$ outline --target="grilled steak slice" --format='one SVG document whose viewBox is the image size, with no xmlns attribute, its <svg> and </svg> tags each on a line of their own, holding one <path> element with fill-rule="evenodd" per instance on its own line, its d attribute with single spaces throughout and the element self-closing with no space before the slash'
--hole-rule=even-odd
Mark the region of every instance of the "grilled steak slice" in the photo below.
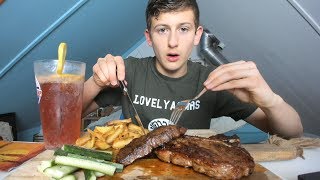
<svg viewBox="0 0 320 180">
<path fill-rule="evenodd" d="M 158 147 L 164 144 L 175 138 L 179 137 L 185 133 L 187 129 L 179 126 L 171 125 L 169 126 L 162 126 L 152 131 L 146 135 L 140 137 L 133 140 L 127 145 L 123 148 L 119 150 L 119 152 L 116 157 L 116 162 L 120 163 L 126 166 L 130 164 L 136 160 L 145 156 L 152 152 L 153 149 Z"/>
<path fill-rule="evenodd" d="M 218 179 L 238 179 L 244 176 L 247 176 L 253 172 L 255 165 L 253 159 L 247 151 L 243 148 L 236 145 L 231 145 L 234 143 L 223 142 L 219 137 L 215 139 L 214 137 L 207 138 L 192 136 L 184 136 L 168 142 L 161 148 L 156 149 L 155 153 L 160 160 L 167 162 L 186 167 L 192 167 L 196 171 Z"/>
<path fill-rule="evenodd" d="M 209 139 L 220 140 L 233 146 L 239 146 L 240 144 L 240 140 L 238 136 L 237 135 L 227 136 L 223 135 L 225 134 L 216 134 L 218 135 L 210 136 Z"/>
</svg>

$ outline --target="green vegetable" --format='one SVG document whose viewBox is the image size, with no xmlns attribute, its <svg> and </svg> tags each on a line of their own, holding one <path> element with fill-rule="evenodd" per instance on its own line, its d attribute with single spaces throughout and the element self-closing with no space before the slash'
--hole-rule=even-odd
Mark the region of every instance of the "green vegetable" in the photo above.
<svg viewBox="0 0 320 180">
<path fill-rule="evenodd" d="M 69 155 L 67 154 L 69 153 L 61 149 L 57 149 L 56 151 L 55 149 L 54 155 L 57 156 L 58 155 L 65 156 Z"/>
<path fill-rule="evenodd" d="M 100 172 L 94 171 L 94 173 L 96 177 L 101 177 L 106 175 Z M 117 170 L 116 171 L 117 173 Z"/>
<path fill-rule="evenodd" d="M 93 171 L 85 169 L 84 170 L 85 180 L 96 180 L 97 179 Z"/>
<path fill-rule="evenodd" d="M 68 153 L 77 154 L 84 156 L 91 157 L 95 158 L 109 161 L 112 160 L 112 154 L 106 153 L 99 151 L 88 149 L 71 145 L 64 145 L 61 149 Z"/>
<path fill-rule="evenodd" d="M 60 179 L 61 180 L 77 180 L 76 176 L 72 174 L 68 174 L 70 175 L 67 175 Z"/>
<path fill-rule="evenodd" d="M 97 171 L 105 174 L 111 176 L 113 175 L 116 169 L 116 167 L 109 164 L 104 163 L 100 162 L 93 161 L 88 159 L 82 159 L 73 157 L 63 156 L 56 156 L 55 159 L 55 163 L 70 166 L 74 166 L 79 168 Z"/>
<path fill-rule="evenodd" d="M 114 153 L 112 151 L 108 150 L 95 150 L 97 151 L 110 154 L 112 155 Z"/>
<path fill-rule="evenodd" d="M 55 165 L 54 160 L 49 160 L 45 161 L 41 161 L 40 165 L 37 167 L 38 171 L 43 173 L 45 169 L 46 169 Z"/>
<path fill-rule="evenodd" d="M 59 179 L 76 171 L 77 170 L 79 169 L 76 167 L 65 165 L 60 165 L 58 162 L 57 164 L 59 165 L 55 165 L 51 167 L 49 167 L 44 170 L 44 174 L 45 174 L 50 177 L 57 179 Z"/>
<path fill-rule="evenodd" d="M 90 157 L 82 156 L 77 154 L 73 154 L 69 153 L 68 156 L 71 157 L 83 159 L 93 160 L 91 161 L 99 162 L 107 164 L 109 164 L 116 167 L 116 172 L 122 172 L 124 167 L 123 164 L 116 163 L 108 161 L 103 160 Z"/>
</svg>

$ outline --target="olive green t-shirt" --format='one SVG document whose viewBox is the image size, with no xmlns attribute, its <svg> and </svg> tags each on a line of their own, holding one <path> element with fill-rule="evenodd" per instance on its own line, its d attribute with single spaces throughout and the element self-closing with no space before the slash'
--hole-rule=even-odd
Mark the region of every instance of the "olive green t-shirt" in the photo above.
<svg viewBox="0 0 320 180">
<path fill-rule="evenodd" d="M 125 60 L 126 73 L 126 77 L 128 92 L 141 119 L 145 127 L 150 126 L 154 128 L 163 125 L 167 125 L 162 121 L 151 121 L 160 118 L 169 119 L 172 112 L 177 102 L 187 99 L 191 99 L 197 95 L 203 88 L 203 83 L 207 78 L 209 74 L 213 69 L 212 67 L 206 67 L 196 62 L 188 61 L 188 71 L 185 76 L 178 78 L 170 78 L 159 73 L 155 67 L 155 57 L 151 57 L 139 59 L 131 57 Z M 226 116 L 233 118 L 234 120 L 245 119 L 255 111 L 257 107 L 251 104 L 243 103 L 227 91 L 220 91 L 218 92 L 208 91 L 197 100 L 191 102 L 181 117 L 178 124 L 187 128 L 198 129 L 206 129 L 210 127 L 211 118 Z M 96 103 L 100 106 L 115 105 L 123 105 L 122 109 L 125 116 L 130 116 L 128 112 L 132 114 L 133 110 L 127 99 L 123 94 L 121 88 L 107 88 L 99 93 L 95 99 Z"/>
</svg>

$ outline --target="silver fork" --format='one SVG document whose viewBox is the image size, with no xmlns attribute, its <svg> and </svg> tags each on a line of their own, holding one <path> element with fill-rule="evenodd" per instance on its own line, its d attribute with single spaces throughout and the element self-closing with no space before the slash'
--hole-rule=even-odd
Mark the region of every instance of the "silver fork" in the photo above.
<svg viewBox="0 0 320 180">
<path fill-rule="evenodd" d="M 173 124 L 177 124 L 182 114 L 185 110 L 187 106 L 190 102 L 190 101 L 198 99 L 200 96 L 204 94 L 207 90 L 204 88 L 199 94 L 192 99 L 189 99 L 181 101 L 178 102 L 175 108 L 172 112 L 171 117 L 170 115 L 170 120 Z"/>
</svg>

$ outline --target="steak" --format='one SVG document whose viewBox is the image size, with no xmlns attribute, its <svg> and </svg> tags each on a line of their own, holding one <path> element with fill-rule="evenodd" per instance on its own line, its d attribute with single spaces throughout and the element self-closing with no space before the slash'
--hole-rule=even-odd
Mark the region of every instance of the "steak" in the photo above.
<svg viewBox="0 0 320 180">
<path fill-rule="evenodd" d="M 167 143 L 162 147 L 155 150 L 157 157 L 163 161 L 186 167 L 192 167 L 196 171 L 218 179 L 238 179 L 244 176 L 248 176 L 250 174 L 254 171 L 255 164 L 253 159 L 249 153 L 243 148 L 239 146 L 239 143 L 235 143 L 234 136 L 231 140 L 227 138 L 220 135 L 218 136 L 212 136 L 209 138 L 190 136 L 186 135 L 171 141 Z"/>
<path fill-rule="evenodd" d="M 237 135 L 227 136 L 223 134 L 216 134 L 218 135 L 210 136 L 209 139 L 218 140 L 220 140 L 229 144 L 233 146 L 240 146 L 240 140 L 238 136 Z"/>
<path fill-rule="evenodd" d="M 119 151 L 116 157 L 116 162 L 120 163 L 126 166 L 130 164 L 136 160 L 145 156 L 152 152 L 153 150 L 154 149 L 170 141 L 175 138 L 177 138 L 181 136 L 185 133 L 187 129 L 182 127 L 173 125 L 168 125 L 170 126 L 162 126 L 152 131 L 146 135 L 144 135 L 139 138 L 134 139 L 127 145 L 121 149 Z"/>
</svg>

